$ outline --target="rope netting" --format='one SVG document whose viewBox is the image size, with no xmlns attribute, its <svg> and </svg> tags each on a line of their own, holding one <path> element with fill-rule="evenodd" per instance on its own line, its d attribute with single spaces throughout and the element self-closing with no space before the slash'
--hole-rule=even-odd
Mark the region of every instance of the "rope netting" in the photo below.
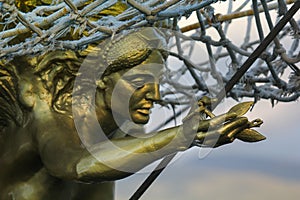
<svg viewBox="0 0 300 200">
<path fill-rule="evenodd" d="M 11 60 L 16 56 L 33 55 L 47 51 L 59 49 L 70 49 L 74 50 L 83 49 L 89 44 L 101 41 L 125 30 L 148 26 L 154 26 L 174 30 L 170 53 L 171 57 L 178 59 L 182 64 L 179 68 L 169 67 L 167 75 L 161 82 L 169 87 L 175 87 L 178 94 L 175 101 L 170 90 L 162 91 L 168 105 L 185 104 L 185 95 L 192 94 L 202 95 L 208 93 L 212 96 L 217 95 L 230 79 L 237 71 L 279 20 L 287 11 L 289 6 L 294 4 L 297 0 L 247 0 L 243 1 L 193 0 L 129 0 L 125 1 L 117 0 L 22 0 L 0 0 L 0 59 Z M 300 71 L 296 64 L 300 61 L 299 45 L 300 23 L 299 16 L 295 15 L 290 21 L 288 25 L 284 27 L 270 45 L 264 47 L 264 51 L 253 65 L 235 85 L 227 95 L 235 99 L 250 97 L 256 101 L 262 98 L 271 100 L 272 104 L 277 101 L 291 102 L 298 99 L 300 92 Z M 236 43 L 230 34 L 231 27 L 239 34 L 244 37 Z M 193 81 L 188 84 L 178 81 L 184 74 L 189 74 Z M 199 46 L 205 50 L 206 58 L 199 60 L 195 59 L 199 53 Z M 244 34 L 235 22 L 240 22 L 241 18 L 245 29 Z M 223 13 L 219 14 L 218 10 Z M 257 37 L 253 36 L 254 32 Z"/>
</svg>

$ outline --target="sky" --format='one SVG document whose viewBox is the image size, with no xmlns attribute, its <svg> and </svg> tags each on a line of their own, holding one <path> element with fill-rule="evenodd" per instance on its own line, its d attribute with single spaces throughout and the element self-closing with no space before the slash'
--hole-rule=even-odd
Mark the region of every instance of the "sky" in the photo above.
<svg viewBox="0 0 300 200">
<path fill-rule="evenodd" d="M 256 199 L 259 200 L 283 200 L 281 199 L 295 200 L 299 199 L 300 193 L 300 147 L 299 143 L 300 139 L 300 102 L 281 103 L 272 108 L 271 104 L 266 101 L 261 101 L 255 106 L 253 111 L 246 115 L 250 120 L 258 117 L 264 119 L 264 124 L 258 130 L 268 138 L 266 140 L 258 143 L 245 143 L 237 141 L 231 144 L 214 149 L 207 154 L 202 152 L 203 149 L 195 148 L 181 154 L 163 173 L 153 184 L 141 199 L 143 200 L 152 199 L 160 200 L 171 199 L 175 200 L 186 199 L 192 200 L 197 199 L 240 200 Z M 138 174 L 117 182 L 116 191 L 116 200 L 128 199 L 138 187 L 149 173 L 138 173 Z"/>
<path fill-rule="evenodd" d="M 262 100 L 257 103 L 252 111 L 245 115 L 250 119 L 261 118 L 265 123 L 257 130 L 268 138 L 264 141 L 256 143 L 246 143 L 239 141 L 235 141 L 231 144 L 214 149 L 205 149 L 193 148 L 177 156 L 174 160 L 152 185 L 141 198 L 141 200 L 164 200 L 168 199 L 177 200 L 185 199 L 190 200 L 202 199 L 233 200 L 280 200 L 284 199 L 289 200 L 298 200 L 300 196 L 300 102 L 279 103 L 272 107 L 270 101 Z M 116 200 L 122 200 L 128 199 L 135 191 L 147 176 L 155 164 L 153 164 L 145 170 L 125 179 L 118 181 L 116 187 Z M 243 40 L 244 21 L 240 19 L 235 21 L 237 28 L 230 29 L 228 33 L 237 45 Z M 238 103 L 228 98 L 220 107 L 220 112 L 227 110 L 233 105 Z M 224 13 L 225 7 L 220 9 L 220 13 Z M 299 13 L 294 17 L 299 20 Z M 240 101 L 250 101 L 245 98 Z M 183 26 L 187 22 L 182 22 Z"/>
</svg>

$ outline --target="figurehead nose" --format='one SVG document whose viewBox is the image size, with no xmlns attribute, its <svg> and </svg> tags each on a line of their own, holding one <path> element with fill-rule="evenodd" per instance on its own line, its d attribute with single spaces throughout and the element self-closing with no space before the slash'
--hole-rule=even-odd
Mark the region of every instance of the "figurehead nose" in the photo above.
<svg viewBox="0 0 300 200">
<path fill-rule="evenodd" d="M 160 101 L 161 99 L 159 88 L 159 84 L 157 83 L 150 83 L 150 88 L 146 95 L 146 99 L 149 100 L 156 102 L 154 101 Z"/>
</svg>

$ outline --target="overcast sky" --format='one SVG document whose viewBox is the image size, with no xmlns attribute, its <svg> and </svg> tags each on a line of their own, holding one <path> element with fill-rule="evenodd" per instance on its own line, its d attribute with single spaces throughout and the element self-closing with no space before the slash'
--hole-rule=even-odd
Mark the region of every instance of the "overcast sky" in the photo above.
<svg viewBox="0 0 300 200">
<path fill-rule="evenodd" d="M 254 200 L 298 200 L 300 196 L 300 107 L 299 101 L 287 103 L 278 103 L 273 109 L 269 101 L 261 100 L 255 106 L 252 112 L 245 115 L 250 119 L 259 118 L 263 119 L 264 123 L 258 130 L 267 137 L 267 140 L 257 143 L 244 143 L 237 140 L 232 144 L 211 150 L 207 149 L 202 150 L 195 148 L 181 154 L 177 158 L 163 173 L 153 184 L 141 199 L 144 200 L 165 200 L 169 199 L 176 200 L 180 200 L 184 199 L 191 200 L 201 199 L 206 200 Z M 148 175 L 147 173 L 138 173 L 138 174 L 117 182 L 116 193 L 116 200 L 124 200 L 129 198 Z M 234 43 L 240 44 L 245 34 L 245 21 L 241 19 L 234 21 L 236 28 L 229 29 L 228 35 Z M 228 110 L 235 102 L 231 100 L 227 100 L 221 104 L 220 113 Z M 224 8 L 218 11 L 222 13 L 227 8 L 220 6 L 225 3 L 218 3 L 219 7 Z M 234 2 L 235 7 L 239 6 L 237 1 Z M 296 19 L 299 19 L 299 14 L 296 14 Z M 253 30 L 253 36 L 258 34 Z M 200 54 L 198 59 L 203 59 Z M 242 101 L 246 101 L 250 99 L 242 99 Z M 185 22 L 181 22 L 183 27 Z M 266 25 L 263 25 L 267 31 Z"/>
<path fill-rule="evenodd" d="M 300 195 L 300 147 L 299 143 L 300 139 L 300 102 L 294 102 L 286 104 L 281 103 L 273 108 L 271 106 L 269 102 L 262 101 L 257 104 L 252 112 L 247 115 L 250 119 L 257 117 L 263 118 L 264 122 L 259 131 L 267 137 L 266 141 L 250 144 L 236 141 L 232 144 L 215 149 L 203 158 L 199 159 L 199 154 L 203 156 L 198 148 L 194 148 L 180 156 L 176 161 L 169 166 L 145 194 L 142 199 L 146 200 L 148 199 L 163 200 L 170 199 L 174 200 L 189 199 L 187 200 L 202 199 L 235 200 L 266 200 L 270 199 L 275 200 L 280 200 L 284 199 L 293 200 L 298 200 Z M 128 199 L 142 182 L 148 174 L 141 173 L 117 182 L 117 200 Z"/>
</svg>

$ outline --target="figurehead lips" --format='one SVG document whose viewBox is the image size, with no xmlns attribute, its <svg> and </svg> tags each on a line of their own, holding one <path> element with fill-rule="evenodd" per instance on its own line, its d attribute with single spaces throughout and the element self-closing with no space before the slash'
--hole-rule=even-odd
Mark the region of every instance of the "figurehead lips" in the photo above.
<svg viewBox="0 0 300 200">
<path fill-rule="evenodd" d="M 152 112 L 150 111 L 152 107 L 153 109 L 153 104 L 151 103 L 147 103 L 149 104 L 145 104 L 136 109 L 137 112 L 144 115 L 148 115 Z"/>
<path fill-rule="evenodd" d="M 151 109 L 140 108 L 142 109 L 137 109 L 137 112 L 144 115 L 149 115 L 151 111 L 149 110 Z"/>
</svg>

